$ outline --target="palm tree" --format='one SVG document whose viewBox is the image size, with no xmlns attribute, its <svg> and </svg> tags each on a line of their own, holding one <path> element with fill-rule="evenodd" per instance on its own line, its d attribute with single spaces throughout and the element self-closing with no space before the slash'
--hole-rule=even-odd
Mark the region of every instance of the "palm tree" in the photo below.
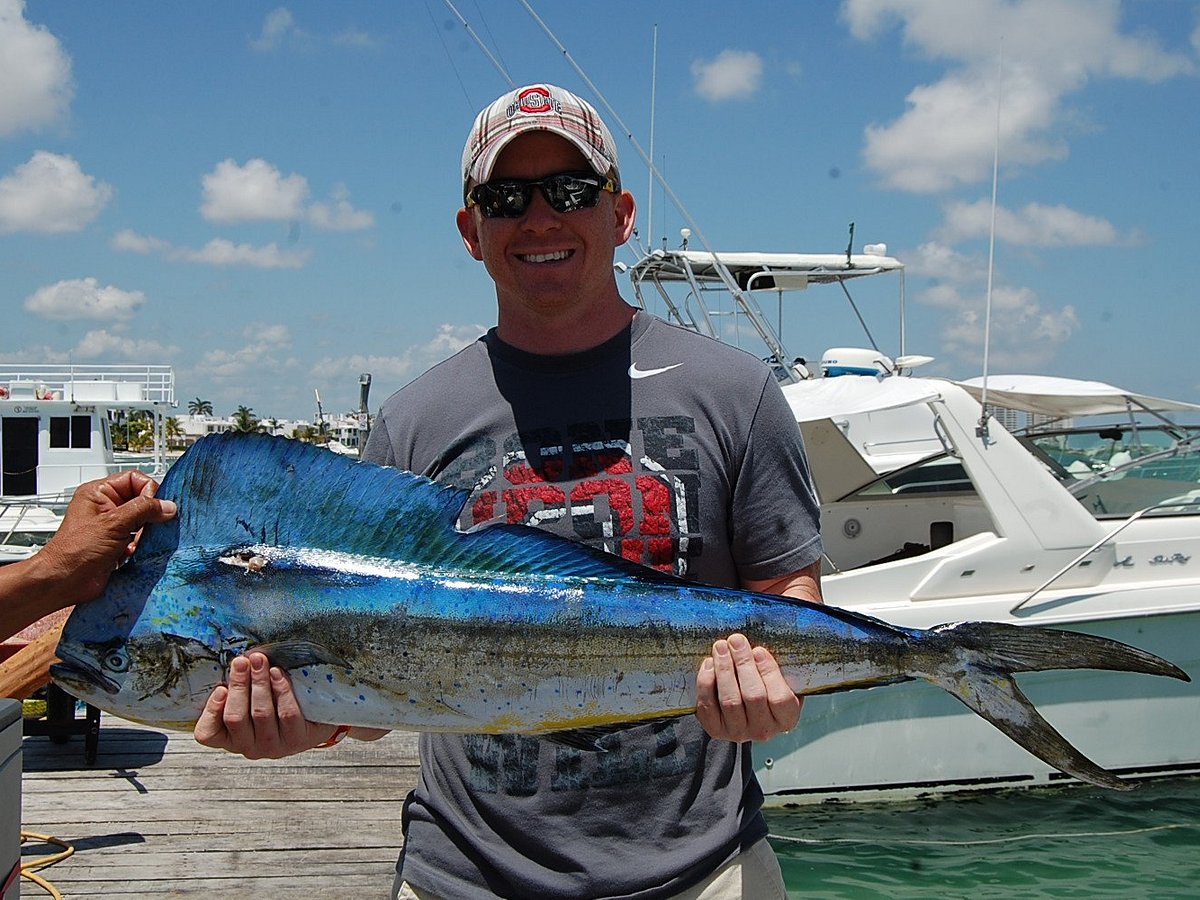
<svg viewBox="0 0 1200 900">
<path fill-rule="evenodd" d="M 165 432 L 168 448 L 176 448 L 180 446 L 184 443 L 185 433 L 177 417 L 172 416 L 165 419 Z"/>
<path fill-rule="evenodd" d="M 238 432 L 255 432 L 260 430 L 259 425 L 259 420 L 254 417 L 252 408 L 247 407 L 243 405 L 238 407 L 233 416 L 234 430 Z"/>
<path fill-rule="evenodd" d="M 213 415 L 213 406 L 211 401 L 198 397 L 188 402 L 188 411 L 190 415 Z"/>
</svg>

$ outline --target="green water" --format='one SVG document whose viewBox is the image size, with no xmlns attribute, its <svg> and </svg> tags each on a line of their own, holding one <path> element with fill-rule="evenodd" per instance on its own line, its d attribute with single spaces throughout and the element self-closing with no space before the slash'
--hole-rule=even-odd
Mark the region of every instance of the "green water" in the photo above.
<svg viewBox="0 0 1200 900">
<path fill-rule="evenodd" d="M 1148 782 L 1128 794 L 1075 786 L 882 804 L 841 804 L 767 811 L 767 821 L 791 897 L 800 898 L 1155 898 L 1200 898 L 1200 778 Z"/>
</svg>

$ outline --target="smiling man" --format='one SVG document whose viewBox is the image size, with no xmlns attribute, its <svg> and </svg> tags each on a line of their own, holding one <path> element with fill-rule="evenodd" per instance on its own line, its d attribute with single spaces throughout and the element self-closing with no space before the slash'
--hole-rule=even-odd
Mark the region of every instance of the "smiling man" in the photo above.
<svg viewBox="0 0 1200 900">
<path fill-rule="evenodd" d="M 460 521 L 464 528 L 498 521 L 534 525 L 684 578 L 820 600 L 818 510 L 795 422 L 768 367 L 751 355 L 656 319 L 622 300 L 613 272 L 614 253 L 632 235 L 636 202 L 622 189 L 613 137 L 592 106 L 554 85 L 531 85 L 502 96 L 478 115 L 463 151 L 464 204 L 455 217 L 466 250 L 485 265 L 496 286 L 497 327 L 386 400 L 363 455 L 366 460 L 414 471 L 473 492 Z M 525 735 L 422 734 L 420 780 L 404 806 L 405 843 L 392 893 L 405 898 L 783 898 L 783 881 L 766 836 L 748 742 L 771 737 L 796 725 L 801 707 L 769 653 L 732 634 L 698 667 L 696 716 L 633 727 L 603 737 L 604 752 L 589 752 Z M 256 756 L 295 753 L 331 738 L 332 726 L 303 722 L 286 676 L 254 654 L 231 669 L 229 691 L 219 687 L 195 732 L 200 742 Z"/>
</svg>

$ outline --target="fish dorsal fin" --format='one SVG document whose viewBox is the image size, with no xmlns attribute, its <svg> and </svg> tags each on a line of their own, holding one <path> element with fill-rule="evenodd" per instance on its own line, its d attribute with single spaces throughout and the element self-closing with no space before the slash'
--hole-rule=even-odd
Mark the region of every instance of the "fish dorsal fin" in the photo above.
<svg viewBox="0 0 1200 900">
<path fill-rule="evenodd" d="M 297 440 L 258 434 L 223 433 L 204 437 L 190 448 L 167 472 L 157 496 L 175 501 L 180 507 L 176 518 L 164 524 L 148 526 L 139 547 L 139 556 L 172 551 L 181 546 L 218 550 L 250 544 L 318 549 L 383 558 L 446 569 L 584 577 L 634 577 L 647 581 L 678 581 L 673 577 L 537 529 L 518 525 L 497 525 L 463 533 L 456 524 L 469 492 L 438 484 L 422 476 L 349 458 Z"/>
</svg>

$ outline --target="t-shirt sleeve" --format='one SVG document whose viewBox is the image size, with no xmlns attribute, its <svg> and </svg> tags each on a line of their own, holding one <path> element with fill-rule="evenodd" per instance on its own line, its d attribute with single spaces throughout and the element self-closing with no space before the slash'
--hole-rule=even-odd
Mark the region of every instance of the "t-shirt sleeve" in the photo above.
<svg viewBox="0 0 1200 900">
<path fill-rule="evenodd" d="M 795 572 L 817 561 L 822 553 L 820 534 L 820 509 L 804 450 L 800 430 L 775 379 L 767 376 L 748 437 L 745 452 L 732 493 L 732 545 L 739 576 L 743 581 L 773 579 Z"/>
</svg>

